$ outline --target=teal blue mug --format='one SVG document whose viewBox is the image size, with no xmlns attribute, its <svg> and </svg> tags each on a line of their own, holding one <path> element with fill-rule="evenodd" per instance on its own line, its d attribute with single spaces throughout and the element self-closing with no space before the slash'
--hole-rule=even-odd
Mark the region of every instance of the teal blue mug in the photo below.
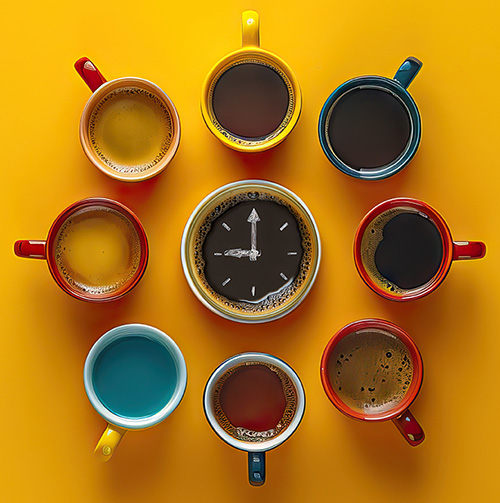
<svg viewBox="0 0 500 503">
<path fill-rule="evenodd" d="M 414 57 L 410 57 L 405 60 L 396 73 L 393 79 L 379 76 L 364 76 L 351 79 L 340 86 L 329 96 L 320 113 L 318 132 L 321 146 L 328 160 L 340 171 L 355 178 L 367 180 L 379 180 L 387 178 L 401 171 L 413 158 L 419 146 L 421 135 L 421 118 L 416 104 L 407 89 L 421 68 L 422 63 Z"/>
<path fill-rule="evenodd" d="M 92 347 L 86 359 L 84 370 L 84 384 L 87 395 L 94 408 L 109 424 L 93 452 L 102 461 L 108 461 L 126 432 L 130 430 L 142 430 L 153 426 L 162 421 L 174 411 L 183 397 L 187 382 L 187 374 L 185 360 L 178 346 L 168 335 L 151 326 L 140 324 L 129 324 L 115 327 L 103 335 Z"/>
</svg>

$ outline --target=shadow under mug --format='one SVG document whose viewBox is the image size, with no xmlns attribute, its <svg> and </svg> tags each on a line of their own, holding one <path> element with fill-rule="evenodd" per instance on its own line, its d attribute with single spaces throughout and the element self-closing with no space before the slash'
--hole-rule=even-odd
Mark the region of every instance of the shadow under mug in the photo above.
<svg viewBox="0 0 500 503">
<path fill-rule="evenodd" d="M 107 81 L 93 63 L 84 56 L 75 63 L 75 68 L 93 93 L 86 104 L 81 117 L 79 131 L 81 145 L 88 159 L 101 171 L 112 178 L 123 181 L 132 182 L 147 180 L 157 175 L 164 170 L 176 154 L 180 140 L 180 120 L 174 104 L 164 91 L 154 83 L 144 79 L 133 77 L 125 77 Z"/>
<path fill-rule="evenodd" d="M 418 108 L 407 89 L 421 68 L 422 63 L 414 57 L 410 57 L 405 60 L 396 73 L 393 79 L 379 76 L 364 76 L 351 79 L 340 86 L 329 96 L 320 113 L 318 130 L 321 147 L 329 161 L 342 172 L 353 177 L 366 180 L 378 180 L 387 178 L 401 171 L 413 158 L 419 146 L 421 135 L 421 120 Z"/>
<path fill-rule="evenodd" d="M 325 393 L 339 411 L 352 418 L 368 422 L 392 420 L 395 425 L 410 445 L 415 446 L 421 443 L 425 437 L 423 430 L 409 410 L 421 387 L 423 376 L 423 363 L 417 347 L 408 334 L 398 326 L 388 321 L 377 319 L 363 319 L 344 326 L 330 339 L 321 358 L 320 375 Z M 396 395 L 391 394 L 391 390 L 384 389 L 403 379 L 410 379 L 401 383 Z M 363 350 L 370 354 L 362 356 Z M 349 400 L 353 403 L 348 404 L 343 400 Z M 351 342 L 347 340 L 354 337 Z"/>
<path fill-rule="evenodd" d="M 299 377 L 290 366 L 283 361 L 269 354 L 249 352 L 236 355 L 223 362 L 211 375 L 205 387 L 203 402 L 206 418 L 215 433 L 230 446 L 248 452 L 248 475 L 250 484 L 256 486 L 264 485 L 266 476 L 265 453 L 279 446 L 293 434 L 301 422 L 305 409 L 305 393 Z M 268 425 L 263 432 L 244 425 L 246 421 Z M 233 416 L 239 416 L 241 425 L 231 423 L 230 418 L 234 421 Z M 263 372 L 260 377 L 256 377 L 255 371 Z M 224 386 L 231 388 L 226 392 Z M 279 406 L 278 401 L 284 402 Z"/>
<path fill-rule="evenodd" d="M 115 300 L 125 295 L 138 283 L 145 271 L 148 261 L 149 251 L 146 233 L 138 217 L 124 205 L 114 200 L 103 198 L 87 198 L 74 203 L 64 210 L 55 220 L 49 230 L 46 240 L 17 240 L 14 245 L 14 253 L 20 257 L 46 260 L 51 274 L 55 281 L 66 293 L 80 300 L 96 302 L 103 302 Z M 77 262 L 74 274 L 68 270 L 72 262 Z M 69 236 L 73 250 L 66 250 Z M 106 275 L 106 281 L 98 276 Z M 72 258 L 68 255 L 72 251 Z"/>
<path fill-rule="evenodd" d="M 299 84 L 290 67 L 278 56 L 260 47 L 259 16 L 256 11 L 245 11 L 242 15 L 242 48 L 231 53 L 220 60 L 211 70 L 204 81 L 201 99 L 201 112 L 206 125 L 216 138 L 229 148 L 242 152 L 259 152 L 272 148 L 284 140 L 294 127 L 300 115 L 302 99 Z M 219 94 L 221 102 L 226 103 L 217 110 L 214 107 L 214 98 L 218 101 Z M 253 131 L 239 131 L 235 130 L 243 127 L 247 129 L 251 123 Z M 239 122 L 236 128 L 234 122 Z"/>
<path fill-rule="evenodd" d="M 151 326 L 140 324 L 129 324 L 116 327 L 102 335 L 91 349 L 86 359 L 84 369 L 84 382 L 86 393 L 93 407 L 109 423 L 95 448 L 94 453 L 100 461 L 109 461 L 127 430 L 136 431 L 152 427 L 164 420 L 176 409 L 184 395 L 187 383 L 187 372 L 184 357 L 176 343 L 166 334 Z"/>
<path fill-rule="evenodd" d="M 486 252 L 486 245 L 479 241 L 453 241 L 450 229 L 441 215 L 427 203 L 416 199 L 399 197 L 384 201 L 373 208 L 364 216 L 357 229 L 354 240 L 354 258 L 357 271 L 367 286 L 384 298 L 396 301 L 408 301 L 421 298 L 435 290 L 443 281 L 449 272 L 452 262 L 457 260 L 478 259 L 484 257 Z M 390 272 L 395 275 L 389 279 L 386 271 L 380 271 L 376 261 L 376 252 L 391 251 L 390 261 L 393 267 L 398 267 L 398 272 Z M 387 225 L 399 215 L 413 215 L 412 219 L 420 226 L 414 228 L 408 221 L 388 235 Z M 408 281 L 408 275 L 412 275 L 411 282 L 418 283 L 413 277 L 421 276 L 422 284 L 417 286 L 397 285 L 402 282 L 395 276 L 400 276 L 406 270 L 404 281 Z M 379 246 L 387 246 L 383 251 Z"/>
</svg>

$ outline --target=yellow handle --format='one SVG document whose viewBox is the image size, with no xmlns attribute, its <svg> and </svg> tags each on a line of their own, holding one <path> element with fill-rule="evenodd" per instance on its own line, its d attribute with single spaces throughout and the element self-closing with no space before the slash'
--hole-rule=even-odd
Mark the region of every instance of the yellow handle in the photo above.
<svg viewBox="0 0 500 503">
<path fill-rule="evenodd" d="M 101 437 L 94 451 L 94 455 L 97 456 L 100 461 L 105 462 L 109 460 L 113 454 L 118 445 L 125 434 L 127 430 L 108 423 L 107 427 L 105 431 Z"/>
<path fill-rule="evenodd" d="M 242 43 L 243 47 L 248 46 L 260 46 L 259 16 L 257 12 L 249 10 L 242 13 Z"/>
</svg>

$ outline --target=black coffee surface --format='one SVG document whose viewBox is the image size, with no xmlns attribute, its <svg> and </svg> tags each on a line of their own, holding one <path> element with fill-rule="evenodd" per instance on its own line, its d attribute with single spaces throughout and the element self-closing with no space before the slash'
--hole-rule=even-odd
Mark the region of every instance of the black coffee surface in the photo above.
<svg viewBox="0 0 500 503">
<path fill-rule="evenodd" d="M 396 160 L 405 149 L 410 139 L 411 123 L 407 110 L 400 100 L 388 92 L 376 89 L 354 89 L 340 98 L 333 108 L 328 125 L 328 136 L 332 147 L 336 155 L 348 166 L 355 169 L 367 169 L 379 168 L 389 164 Z"/>
<path fill-rule="evenodd" d="M 419 287 L 431 280 L 438 270 L 442 261 L 443 253 L 443 246 L 440 234 L 434 224 L 426 218 L 414 213 L 403 213 L 397 215 L 388 221 L 383 230 L 383 239 L 379 244 L 375 252 L 375 265 L 379 272 L 386 278 L 399 287 L 406 290 Z"/>
<path fill-rule="evenodd" d="M 233 301 L 258 302 L 264 299 L 270 294 L 278 292 L 292 282 L 299 273 L 303 252 L 301 235 L 296 219 L 286 207 L 270 201 L 257 200 L 240 203 L 227 211 L 214 221 L 203 245 L 203 256 L 205 263 L 205 276 L 208 282 L 216 292 Z M 256 246 L 259 256 L 254 260 L 250 260 L 252 226 L 248 219 L 254 208 L 260 220 L 256 224 Z"/>
<path fill-rule="evenodd" d="M 215 86 L 213 94 L 213 107 L 215 115 L 220 124 L 228 131 L 243 138 L 261 138 L 267 136 L 278 128 L 286 115 L 289 103 L 289 94 L 286 84 L 277 72 L 264 65 L 252 63 L 244 63 L 233 67 L 222 74 Z"/>
</svg>

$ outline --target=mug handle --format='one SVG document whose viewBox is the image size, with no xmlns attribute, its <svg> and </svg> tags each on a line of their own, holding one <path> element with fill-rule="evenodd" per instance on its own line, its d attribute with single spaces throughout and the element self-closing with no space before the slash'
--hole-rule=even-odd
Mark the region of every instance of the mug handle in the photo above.
<svg viewBox="0 0 500 503">
<path fill-rule="evenodd" d="M 453 242 L 453 260 L 463 260 L 476 259 L 483 258 L 486 253 L 486 246 L 483 242 L 475 241 L 470 241 L 460 242 L 456 241 L 458 242 Z"/>
<path fill-rule="evenodd" d="M 248 471 L 249 483 L 253 486 L 260 486 L 264 484 L 265 480 L 265 452 L 248 452 Z"/>
<path fill-rule="evenodd" d="M 419 445 L 425 439 L 425 435 L 421 427 L 415 418 L 408 409 L 399 416 L 392 420 L 398 429 L 403 435 L 410 445 L 415 446 Z"/>
<path fill-rule="evenodd" d="M 406 89 L 411 83 L 420 70 L 423 64 L 421 61 L 414 57 L 408 57 L 403 63 L 397 71 L 394 78 L 402 87 Z"/>
<path fill-rule="evenodd" d="M 47 259 L 46 250 L 46 241 L 38 240 L 17 240 L 14 245 L 14 252 L 16 256 L 26 258 L 43 259 Z"/>
<path fill-rule="evenodd" d="M 242 46 L 244 47 L 251 46 L 260 47 L 260 29 L 259 14 L 255 11 L 249 10 L 242 13 Z"/>
<path fill-rule="evenodd" d="M 108 423 L 107 427 L 96 446 L 94 451 L 94 455 L 102 462 L 106 462 L 110 459 L 118 445 L 127 431 L 126 429 Z"/>
<path fill-rule="evenodd" d="M 100 86 L 107 81 L 94 64 L 86 57 L 82 57 L 74 64 L 75 68 L 79 74 L 91 90 L 94 93 Z"/>
</svg>

